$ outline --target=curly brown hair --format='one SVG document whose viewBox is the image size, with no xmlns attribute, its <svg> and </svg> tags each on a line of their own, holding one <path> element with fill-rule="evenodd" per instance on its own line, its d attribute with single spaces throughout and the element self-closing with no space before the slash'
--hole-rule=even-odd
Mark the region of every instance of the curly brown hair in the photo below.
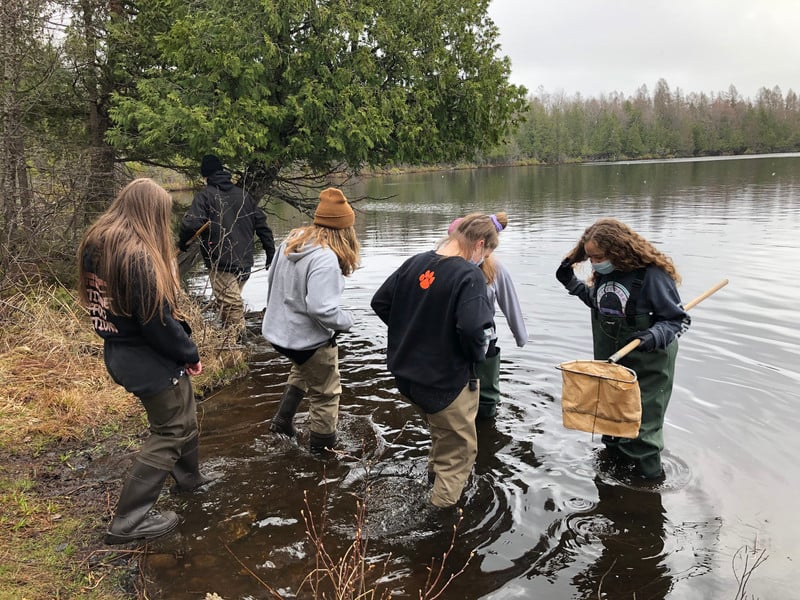
<svg viewBox="0 0 800 600">
<path fill-rule="evenodd" d="M 588 259 L 584 247 L 587 242 L 592 241 L 605 253 L 607 259 L 620 271 L 628 272 L 645 267 L 651 264 L 663 269 L 676 283 L 680 283 L 681 278 L 677 271 L 671 258 L 660 251 L 650 242 L 627 225 L 616 219 L 610 218 L 601 218 L 586 229 L 576 245 L 567 256 L 571 263 L 580 263 Z"/>
</svg>

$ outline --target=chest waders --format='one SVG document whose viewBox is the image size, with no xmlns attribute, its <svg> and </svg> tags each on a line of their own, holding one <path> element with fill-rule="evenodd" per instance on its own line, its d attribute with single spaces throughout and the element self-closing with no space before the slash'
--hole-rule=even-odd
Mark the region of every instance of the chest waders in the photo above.
<svg viewBox="0 0 800 600">
<path fill-rule="evenodd" d="M 475 373 L 479 379 L 480 383 L 479 391 L 480 390 L 478 414 L 478 419 L 490 419 L 495 417 L 500 399 L 499 379 L 500 373 L 500 349 L 493 339 L 487 351 L 485 360 L 475 364 Z"/>
<path fill-rule="evenodd" d="M 673 385 L 675 361 L 679 343 L 675 340 L 665 349 L 657 349 L 651 352 L 632 351 L 620 360 L 619 364 L 632 369 L 636 372 L 641 392 L 642 418 L 639 434 L 636 440 L 603 435 L 601 439 L 609 450 L 633 460 L 642 475 L 648 478 L 657 478 L 662 474 L 660 453 L 664 446 L 663 437 L 663 424 Z M 608 316 L 599 314 L 598 310 L 592 310 L 592 325 L 595 360 L 605 360 L 625 344 L 634 333 L 649 328 L 652 324 L 649 315 Z"/>
</svg>

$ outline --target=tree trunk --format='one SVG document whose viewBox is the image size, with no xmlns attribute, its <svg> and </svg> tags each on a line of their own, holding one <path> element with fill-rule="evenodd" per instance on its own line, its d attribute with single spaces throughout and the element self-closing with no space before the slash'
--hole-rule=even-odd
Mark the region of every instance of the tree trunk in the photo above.
<svg viewBox="0 0 800 600">
<path fill-rule="evenodd" d="M 105 5 L 92 0 L 81 0 L 80 5 L 88 68 L 84 71 L 84 85 L 86 90 L 87 111 L 88 171 L 84 220 L 86 225 L 103 212 L 114 195 L 116 186 L 114 175 L 115 152 L 105 141 L 105 137 L 110 125 L 108 114 L 108 103 L 110 91 L 106 90 L 107 85 L 100 62 L 101 58 L 99 46 L 104 34 L 104 21 L 107 16 Z"/>
<path fill-rule="evenodd" d="M 25 21 L 31 19 L 31 11 L 36 9 L 24 0 L 4 0 L 0 6 L 0 60 L 2 76 L 0 87 L 0 201 L 2 205 L 0 228 L 3 248 L 0 254 L 0 273 L 5 274 L 11 260 L 16 254 L 16 240 L 29 238 L 18 234 L 20 229 L 32 229 L 31 192 L 25 150 L 22 119 L 22 107 L 23 95 L 20 91 L 23 74 L 23 63 L 25 56 L 25 41 L 30 39 L 30 32 L 26 30 Z"/>
</svg>

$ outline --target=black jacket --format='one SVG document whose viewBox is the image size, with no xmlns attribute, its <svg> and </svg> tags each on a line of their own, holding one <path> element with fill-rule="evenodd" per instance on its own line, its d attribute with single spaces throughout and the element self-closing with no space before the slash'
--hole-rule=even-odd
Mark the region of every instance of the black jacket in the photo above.
<svg viewBox="0 0 800 600">
<path fill-rule="evenodd" d="M 169 307 L 165 306 L 163 312 L 163 321 L 158 313 L 147 322 L 136 310 L 131 317 L 118 316 L 112 313 L 105 291 L 105 283 L 92 261 L 90 251 L 86 251 L 83 258 L 85 270 L 89 273 L 87 288 L 90 304 L 88 311 L 96 333 L 104 339 L 104 359 L 107 370 L 115 382 L 121 385 L 128 391 L 142 398 L 152 396 L 175 384 L 184 371 L 186 365 L 196 364 L 200 359 L 197 347 L 190 337 L 191 330 L 186 322 L 175 319 Z M 133 306 L 141 306 L 141 301 L 136 301 L 147 287 L 133 281 Z"/>
<path fill-rule="evenodd" d="M 211 225 L 200 235 L 202 253 L 206 266 L 237 274 L 248 274 L 253 266 L 254 244 L 254 234 L 258 235 L 267 257 L 266 266 L 270 265 L 275 252 L 274 238 L 263 211 L 249 194 L 232 183 L 229 172 L 219 171 L 208 178 L 207 186 L 195 195 L 191 207 L 182 220 L 179 230 L 179 248 L 185 251 L 190 238 L 209 220 Z"/>
<path fill-rule="evenodd" d="M 494 312 L 488 300 L 485 280 L 481 271 L 460 257 L 444 257 L 430 250 L 410 258 L 387 279 L 374 295 L 370 306 L 388 327 L 388 369 L 395 377 L 401 392 L 431 414 L 446 407 L 464 387 L 470 377 L 472 363 L 483 361 L 488 341 L 487 332 L 492 326 Z"/>
</svg>

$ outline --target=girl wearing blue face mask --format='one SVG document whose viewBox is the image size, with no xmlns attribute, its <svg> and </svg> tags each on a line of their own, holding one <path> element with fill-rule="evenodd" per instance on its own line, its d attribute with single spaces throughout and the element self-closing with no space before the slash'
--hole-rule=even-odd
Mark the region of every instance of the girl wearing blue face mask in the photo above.
<svg viewBox="0 0 800 600">
<path fill-rule="evenodd" d="M 641 339 L 641 345 L 618 362 L 637 373 L 642 399 L 642 421 L 639 435 L 635 440 L 603 435 L 602 440 L 612 458 L 632 463 L 640 475 L 648 479 L 659 479 L 663 476 L 660 454 L 664 447 L 663 424 L 673 384 L 675 360 L 678 348 L 677 338 L 689 328 L 690 318 L 683 308 L 676 286 L 681 280 L 671 259 L 624 223 L 612 218 L 603 218 L 589 226 L 556 271 L 556 277 L 572 295 L 578 296 L 591 310 L 594 356 L 595 360 L 604 360 L 634 338 Z M 593 272 L 585 283 L 575 276 L 573 265 L 589 259 Z"/>
</svg>

